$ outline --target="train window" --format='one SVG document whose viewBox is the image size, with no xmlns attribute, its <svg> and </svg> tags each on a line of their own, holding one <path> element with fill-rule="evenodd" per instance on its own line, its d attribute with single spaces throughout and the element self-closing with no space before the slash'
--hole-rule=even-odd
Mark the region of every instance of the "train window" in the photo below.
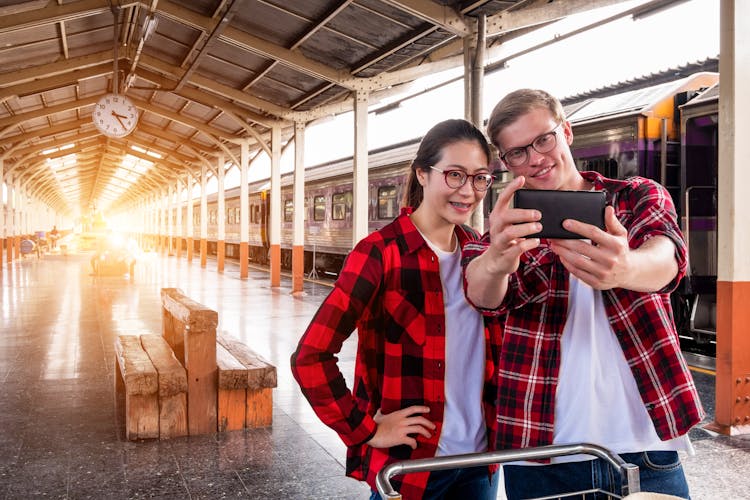
<svg viewBox="0 0 750 500">
<path fill-rule="evenodd" d="M 215 210 L 211 210 L 209 211 L 208 220 L 210 225 L 216 225 L 217 221 L 217 211 Z"/>
<path fill-rule="evenodd" d="M 227 225 L 232 224 L 234 224 L 234 213 L 233 208 L 227 208 L 225 211 L 225 222 Z"/>
<path fill-rule="evenodd" d="M 398 213 L 398 209 L 397 190 L 396 186 L 383 186 L 378 189 L 378 219 L 391 219 L 396 217 Z"/>
<path fill-rule="evenodd" d="M 193 215 L 193 225 L 196 226 L 200 224 L 200 213 L 198 212 L 194 212 Z"/>
<path fill-rule="evenodd" d="M 305 201 L 304 206 L 305 206 L 304 213 L 304 221 L 307 221 L 308 219 L 309 207 L 309 199 L 305 197 Z"/>
<path fill-rule="evenodd" d="M 291 199 L 287 199 L 284 203 L 284 222 L 292 222 L 294 209 L 293 208 L 293 202 Z"/>
<path fill-rule="evenodd" d="M 335 193 L 332 197 L 332 220 L 343 220 L 346 218 L 346 214 L 351 211 L 352 203 L 352 191 L 348 191 L 343 193 Z"/>
<path fill-rule="evenodd" d="M 321 221 L 325 220 L 326 208 L 325 196 L 315 196 L 313 202 L 314 206 L 313 207 L 313 219 L 316 221 Z"/>
</svg>

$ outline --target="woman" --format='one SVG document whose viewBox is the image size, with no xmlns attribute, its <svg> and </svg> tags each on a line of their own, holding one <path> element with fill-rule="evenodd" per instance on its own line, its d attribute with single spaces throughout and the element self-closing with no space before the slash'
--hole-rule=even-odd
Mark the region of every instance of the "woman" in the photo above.
<svg viewBox="0 0 750 500">
<path fill-rule="evenodd" d="M 384 466 L 394 461 L 484 451 L 494 448 L 496 379 L 490 339 L 497 339 L 497 323 L 487 323 L 493 330 L 492 337 L 481 316 L 465 301 L 460 262 L 462 245 L 479 235 L 465 224 L 491 184 L 489 145 L 481 132 L 466 120 L 448 120 L 435 125 L 424 137 L 411 167 L 403 212 L 390 224 L 360 241 L 348 256 L 336 284 L 312 320 L 291 359 L 292 373 L 320 419 L 336 431 L 348 447 L 346 474 L 368 482 L 376 499 L 375 477 Z M 394 486 L 406 498 L 450 498 L 495 499 L 497 486 L 496 466 L 409 474 L 395 479 Z M 353 389 L 349 390 L 338 367 L 336 355 L 355 328 L 358 332 L 358 348 Z"/>
</svg>

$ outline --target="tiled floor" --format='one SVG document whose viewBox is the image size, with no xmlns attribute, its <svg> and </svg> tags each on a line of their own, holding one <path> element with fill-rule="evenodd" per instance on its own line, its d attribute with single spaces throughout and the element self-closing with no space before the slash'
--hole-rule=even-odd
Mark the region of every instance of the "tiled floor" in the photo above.
<svg viewBox="0 0 750 500">
<path fill-rule="evenodd" d="M 280 288 L 270 289 L 267 273 L 252 270 L 248 279 L 240 280 L 237 268 L 229 264 L 224 274 L 217 273 L 213 261 L 203 270 L 196 259 L 189 265 L 186 260 L 147 254 L 138 262 L 133 282 L 119 277 L 95 278 L 90 275 L 88 256 L 55 256 L 4 263 L 0 272 L 0 481 L 0 498 L 108 498 L 206 498 L 345 499 L 368 498 L 368 487 L 343 476 L 344 447 L 333 432 L 321 424 L 299 392 L 289 370 L 289 356 L 328 288 L 307 283 L 305 297 L 292 297 L 287 279 Z M 219 312 L 219 329 L 237 337 L 278 367 L 278 387 L 274 391 L 274 419 L 272 428 L 160 441 L 127 442 L 123 437 L 123 424 L 116 412 L 113 385 L 114 364 L 113 343 L 116 333 L 160 332 L 161 315 L 159 293 L 161 287 L 180 287 L 187 295 Z M 744 472 L 750 450 L 750 438 L 715 436 L 697 428 L 692 434 L 698 455 L 684 458 L 694 500 L 750 498 L 750 481 Z M 707 408 L 713 412 L 713 377 L 697 374 Z M 353 372 L 355 341 L 349 341 L 339 358 L 345 373 Z"/>
</svg>

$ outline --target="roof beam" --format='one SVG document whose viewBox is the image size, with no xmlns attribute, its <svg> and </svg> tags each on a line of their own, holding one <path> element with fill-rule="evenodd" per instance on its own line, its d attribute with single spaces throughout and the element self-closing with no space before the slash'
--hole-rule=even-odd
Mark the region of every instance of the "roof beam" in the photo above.
<svg viewBox="0 0 750 500">
<path fill-rule="evenodd" d="M 431 0 L 384 0 L 384 2 L 405 11 L 425 21 L 439 26 L 443 29 L 459 37 L 465 37 L 471 35 L 471 27 L 465 22 L 464 18 L 448 5 L 441 5 Z"/>
<path fill-rule="evenodd" d="M 554 21 L 578 13 L 598 8 L 622 3 L 621 0 L 567 0 L 563 2 L 539 2 L 534 6 L 529 5 L 517 10 L 503 11 L 486 19 L 487 38 L 518 29 Z"/>
</svg>

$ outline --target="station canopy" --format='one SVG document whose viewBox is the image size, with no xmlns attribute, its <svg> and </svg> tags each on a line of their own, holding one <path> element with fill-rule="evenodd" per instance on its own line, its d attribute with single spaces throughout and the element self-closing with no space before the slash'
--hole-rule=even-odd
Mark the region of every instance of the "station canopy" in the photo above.
<svg viewBox="0 0 750 500">
<path fill-rule="evenodd" d="M 85 213 L 93 207 L 115 211 L 199 173 L 203 166 L 215 171 L 217 155 L 223 154 L 227 161 L 239 163 L 239 140 L 249 141 L 251 157 L 269 150 L 272 127 L 279 126 L 283 143 L 292 136 L 295 122 L 304 123 L 350 110 L 358 93 L 366 94 L 370 105 L 392 96 L 419 77 L 463 65 L 465 49 L 480 39 L 490 46 L 580 11 L 616 4 L 618 0 L 189 0 L 179 1 L 157 0 L 6 0 L 0 3 L 0 152 L 5 183 L 19 181 L 25 191 L 62 214 Z M 124 95 L 139 110 L 135 130 L 123 136 L 107 136 L 94 126 L 92 115 L 99 100 L 108 94 Z M 486 38 L 476 36 L 480 18 L 484 18 Z M 661 0 L 644 3 L 656 6 L 672 2 Z"/>
</svg>

